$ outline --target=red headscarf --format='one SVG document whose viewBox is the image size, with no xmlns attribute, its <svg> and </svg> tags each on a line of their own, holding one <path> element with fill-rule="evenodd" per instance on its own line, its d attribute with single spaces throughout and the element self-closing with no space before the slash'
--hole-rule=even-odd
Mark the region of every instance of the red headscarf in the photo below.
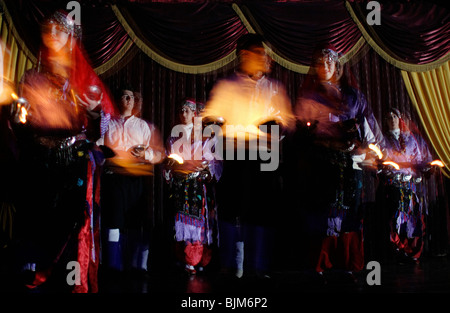
<svg viewBox="0 0 450 313">
<path fill-rule="evenodd" d="M 88 90 L 90 86 L 95 86 L 99 87 L 103 94 L 101 105 L 104 112 L 113 115 L 115 113 L 115 108 L 111 100 L 110 92 L 109 91 L 95 72 L 89 62 L 81 42 L 81 26 L 76 24 L 68 15 L 67 11 L 58 10 L 44 22 L 44 26 L 51 24 L 58 24 L 63 31 L 67 32 L 70 36 L 68 41 L 71 46 L 70 51 L 71 65 L 69 78 L 71 86 L 80 97 L 83 98 L 83 94 L 88 94 Z M 43 47 L 41 53 L 41 58 L 43 63 L 47 62 L 48 55 L 47 48 Z"/>
</svg>

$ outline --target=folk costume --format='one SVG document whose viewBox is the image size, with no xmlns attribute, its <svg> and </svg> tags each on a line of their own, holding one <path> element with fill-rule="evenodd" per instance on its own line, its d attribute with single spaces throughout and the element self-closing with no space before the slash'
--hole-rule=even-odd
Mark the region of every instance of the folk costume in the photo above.
<svg viewBox="0 0 450 313">
<path fill-rule="evenodd" d="M 103 153 L 95 144 L 113 111 L 107 92 L 103 85 L 86 60 L 79 45 L 81 29 L 64 11 L 58 11 L 44 22 L 44 32 L 50 32 L 49 27 L 56 26 L 58 30 L 69 34 L 68 43 L 59 53 L 64 53 L 67 64 L 55 64 L 55 60 L 50 58 L 49 47 L 42 47 L 37 68 L 27 71 L 22 78 L 18 88 L 19 101 L 14 106 L 30 106 L 25 120 L 14 124 L 14 129 L 19 148 L 21 169 L 20 174 L 23 178 L 21 189 L 23 196 L 19 201 L 18 210 L 18 254 L 20 269 L 24 276 L 26 286 L 32 289 L 39 286 L 60 291 L 81 292 L 98 292 L 97 275 L 99 260 L 99 227 L 100 209 L 99 205 L 100 165 L 103 161 Z M 84 106 L 79 103 L 93 88 L 96 92 L 97 99 L 89 98 L 97 104 L 94 108 Z M 71 284 L 67 283 L 66 277 L 69 273 L 68 269 L 78 269 Z M 76 261 L 79 266 L 68 267 L 69 261 Z M 53 71 L 56 65 L 64 69 L 61 73 Z"/>
<path fill-rule="evenodd" d="M 380 200 L 383 204 L 382 208 L 388 211 L 389 219 L 390 241 L 397 254 L 398 257 L 411 261 L 417 261 L 420 257 L 423 251 L 425 228 L 425 222 L 424 218 L 425 210 L 422 189 L 423 178 L 420 170 L 423 160 L 421 150 L 415 136 L 408 130 L 402 119 L 399 111 L 394 108 L 389 113 L 397 116 L 400 120 L 400 128 L 393 130 L 385 131 L 386 145 L 386 159 L 397 163 L 400 167 L 398 170 L 390 166 L 385 166 L 379 175 L 383 191 Z"/>
<path fill-rule="evenodd" d="M 302 158 L 299 176 L 303 181 L 302 188 L 302 210 L 303 230 L 311 244 L 309 256 L 316 271 L 320 273 L 327 269 L 338 268 L 351 272 L 361 271 L 364 267 L 362 193 L 363 171 L 360 163 L 365 159 L 368 144 L 382 141 L 382 137 L 364 96 L 350 79 L 349 73 L 344 71 L 340 64 L 338 55 L 334 48 L 326 46 L 316 51 L 313 57 L 314 62 L 320 59 L 324 62 L 334 62 L 336 66 L 335 75 L 338 79 L 334 81 L 319 81 L 315 73 L 311 72 L 305 80 L 296 108 L 302 139 L 299 154 Z"/>
<path fill-rule="evenodd" d="M 214 146 L 214 138 L 203 139 L 203 123 L 190 124 L 180 124 L 175 127 L 182 132 L 175 135 L 174 133 L 167 139 L 166 148 L 168 156 L 175 154 L 184 159 L 182 164 L 173 159 L 166 163 L 164 171 L 165 180 L 169 185 L 169 197 L 174 216 L 174 232 L 176 256 L 186 265 L 186 270 L 191 274 L 196 274 L 196 268 L 203 268 L 210 263 L 214 248 L 216 248 L 219 240 L 215 189 L 215 184 L 220 180 L 222 171 L 221 161 L 215 159 L 213 154 Z M 182 103 L 181 109 L 185 108 L 196 112 L 198 108 L 195 102 L 188 100 Z M 197 167 L 192 167 L 190 161 L 202 163 Z"/>
</svg>

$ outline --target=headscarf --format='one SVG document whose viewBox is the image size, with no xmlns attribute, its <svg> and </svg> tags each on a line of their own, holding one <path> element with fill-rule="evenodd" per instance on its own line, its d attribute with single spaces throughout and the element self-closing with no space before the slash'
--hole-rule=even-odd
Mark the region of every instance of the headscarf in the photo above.
<svg viewBox="0 0 450 313">
<path fill-rule="evenodd" d="M 101 102 L 101 106 L 104 113 L 108 113 L 112 115 L 116 113 L 111 98 L 109 90 L 106 88 L 104 84 L 94 71 L 87 58 L 81 42 L 82 30 L 81 25 L 77 25 L 67 12 L 62 10 L 58 10 L 48 18 L 44 22 L 42 26 L 43 30 L 50 25 L 55 24 L 59 26 L 61 31 L 63 31 L 69 34 L 70 53 L 71 63 L 69 80 L 72 87 L 77 94 L 82 98 L 84 94 L 88 94 L 90 86 L 97 86 L 103 93 L 103 97 Z M 38 71 L 40 71 L 42 63 L 48 62 L 48 55 L 47 48 L 42 47 L 40 54 L 40 58 L 39 62 Z"/>
</svg>

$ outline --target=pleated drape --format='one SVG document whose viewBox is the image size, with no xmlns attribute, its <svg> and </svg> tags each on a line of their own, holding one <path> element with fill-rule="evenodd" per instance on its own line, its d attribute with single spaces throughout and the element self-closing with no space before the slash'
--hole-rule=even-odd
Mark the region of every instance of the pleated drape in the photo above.
<svg viewBox="0 0 450 313">
<path fill-rule="evenodd" d="M 413 103 L 425 131 L 441 161 L 446 165 L 444 173 L 447 177 L 450 177 L 450 96 L 450 67 L 448 61 L 441 66 L 435 69 L 424 72 L 412 72 L 402 71 L 402 75 L 407 90 Z"/>
</svg>

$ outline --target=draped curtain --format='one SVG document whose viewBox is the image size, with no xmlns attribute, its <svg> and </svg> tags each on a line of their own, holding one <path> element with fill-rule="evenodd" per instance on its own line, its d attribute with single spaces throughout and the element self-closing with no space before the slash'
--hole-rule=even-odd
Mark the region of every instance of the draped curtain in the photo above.
<svg viewBox="0 0 450 313">
<path fill-rule="evenodd" d="M 445 164 L 450 164 L 450 74 L 449 61 L 443 65 L 430 71 L 424 72 L 412 72 L 402 71 L 402 76 L 405 82 L 406 87 L 420 118 L 421 123 L 437 154 Z"/>
<path fill-rule="evenodd" d="M 444 174 L 450 178 L 450 125 L 448 121 L 450 114 L 450 104 L 448 95 L 450 88 L 449 72 L 450 48 L 450 11 L 441 8 L 431 3 L 423 2 L 391 2 L 383 1 L 380 9 L 382 25 L 369 26 L 366 21 L 367 11 L 360 2 L 346 3 L 349 12 L 369 45 L 388 62 L 401 70 L 402 76 L 415 110 L 419 114 L 421 124 L 438 157 L 446 164 Z"/>
<path fill-rule="evenodd" d="M 138 88 L 144 96 L 143 117 L 155 124 L 166 139 L 176 119 L 175 109 L 184 97 L 191 97 L 201 102 L 206 101 L 211 87 L 217 80 L 233 71 L 236 64 L 235 45 L 238 38 L 248 32 L 262 34 L 275 62 L 271 75 L 285 84 L 293 105 L 297 98 L 298 90 L 310 65 L 311 52 L 318 43 L 332 42 L 342 54 L 341 61 L 348 62 L 377 119 L 381 122 L 385 112 L 391 107 L 398 107 L 416 123 L 432 149 L 433 156 L 442 160 L 447 167 L 441 172 L 450 178 L 449 111 L 450 10 L 428 1 L 381 1 L 381 25 L 368 25 L 366 19 L 367 14 L 366 1 L 343 1 L 339 0 L 257 1 L 155 1 L 135 0 L 131 1 L 114 1 L 115 4 L 105 4 L 101 1 L 80 1 L 84 48 L 93 67 L 109 88 L 115 89 L 125 80 Z M 8 78 L 17 83 L 24 71 L 37 64 L 40 41 L 39 26 L 44 17 L 56 9 L 65 7 L 68 1 L 30 0 L 0 0 L 2 40 L 11 51 L 7 68 Z M 160 175 L 155 175 L 154 187 L 151 194 L 156 210 L 156 220 L 163 220 L 164 184 Z M 438 182 L 437 194 L 446 185 Z"/>
</svg>

